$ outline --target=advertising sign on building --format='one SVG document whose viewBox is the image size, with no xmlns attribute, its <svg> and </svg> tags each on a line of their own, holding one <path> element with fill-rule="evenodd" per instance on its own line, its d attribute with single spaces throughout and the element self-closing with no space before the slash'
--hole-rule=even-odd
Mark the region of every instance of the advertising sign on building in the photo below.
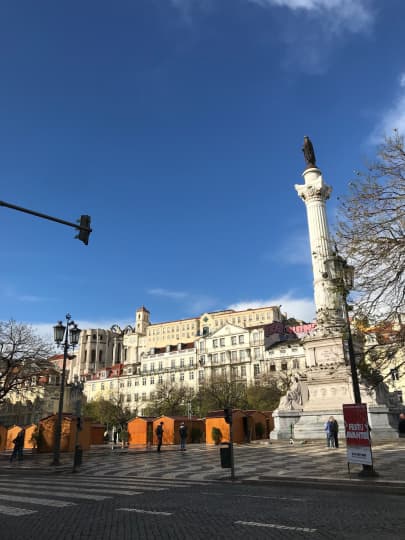
<svg viewBox="0 0 405 540">
<path fill-rule="evenodd" d="M 368 423 L 367 404 L 343 404 L 343 411 L 345 430 L 347 449 L 347 459 L 348 463 L 352 463 L 368 465 L 372 465 L 372 458 L 370 432 Z"/>
</svg>

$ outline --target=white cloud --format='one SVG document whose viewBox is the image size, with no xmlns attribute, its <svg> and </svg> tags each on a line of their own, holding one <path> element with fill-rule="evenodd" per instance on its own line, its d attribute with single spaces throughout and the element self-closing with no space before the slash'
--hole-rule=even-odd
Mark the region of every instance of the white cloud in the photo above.
<svg viewBox="0 0 405 540">
<path fill-rule="evenodd" d="M 405 135 L 405 72 L 399 76 L 399 88 L 397 91 L 397 95 L 390 107 L 388 107 L 381 112 L 379 121 L 377 123 L 369 139 L 369 144 L 378 144 L 382 142 L 385 136 L 390 136 L 395 128 L 400 134 Z"/>
<path fill-rule="evenodd" d="M 241 310 L 269 306 L 281 306 L 281 311 L 287 314 L 288 317 L 294 317 L 298 319 L 301 319 L 307 322 L 312 322 L 315 316 L 315 307 L 313 299 L 293 297 L 292 293 L 288 293 L 279 297 L 266 299 L 247 300 L 236 303 L 229 306 L 228 309 Z"/>
<path fill-rule="evenodd" d="M 159 296 L 169 298 L 175 300 L 180 300 L 185 298 L 189 296 L 187 292 L 181 291 L 172 291 L 162 288 L 152 288 L 154 289 L 149 289 L 147 292 L 152 295 L 157 296 Z"/>
</svg>

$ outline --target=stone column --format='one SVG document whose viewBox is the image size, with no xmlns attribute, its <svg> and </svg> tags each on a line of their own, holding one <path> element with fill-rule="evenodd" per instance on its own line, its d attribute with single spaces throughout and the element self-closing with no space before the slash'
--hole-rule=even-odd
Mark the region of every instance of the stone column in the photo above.
<svg viewBox="0 0 405 540">
<path fill-rule="evenodd" d="M 295 185 L 296 190 L 306 206 L 310 243 L 314 282 L 314 297 L 316 309 L 316 318 L 319 327 L 330 327 L 335 329 L 344 328 L 344 321 L 342 309 L 343 301 L 342 294 L 332 282 L 325 265 L 325 261 L 333 256 L 333 249 L 328 224 L 326 210 L 326 201 L 330 196 L 332 188 L 324 182 L 320 169 L 315 167 L 306 169 L 303 173 L 305 185 Z"/>
</svg>

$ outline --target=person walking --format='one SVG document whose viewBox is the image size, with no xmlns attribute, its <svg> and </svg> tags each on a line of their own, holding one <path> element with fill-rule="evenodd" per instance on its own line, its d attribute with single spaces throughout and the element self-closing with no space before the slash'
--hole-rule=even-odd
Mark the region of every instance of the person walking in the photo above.
<svg viewBox="0 0 405 540">
<path fill-rule="evenodd" d="M 180 441 L 180 449 L 181 451 L 185 451 L 186 449 L 187 431 L 187 427 L 184 422 L 181 422 L 179 429 Z"/>
<path fill-rule="evenodd" d="M 164 433 L 163 427 L 164 423 L 162 420 L 158 426 L 157 426 L 156 430 L 157 442 L 158 440 L 157 448 L 157 452 L 160 452 L 163 440 L 163 431 Z"/>
<path fill-rule="evenodd" d="M 333 417 L 331 416 L 325 424 L 325 429 L 327 441 L 327 447 L 329 448 L 333 448 L 334 446 L 333 424 Z"/>
<path fill-rule="evenodd" d="M 23 461 L 23 453 L 25 434 L 25 428 L 22 428 L 16 437 L 13 441 L 14 445 L 14 448 L 11 456 L 10 457 L 10 464 L 17 456 L 19 461 Z"/>
<path fill-rule="evenodd" d="M 402 412 L 399 416 L 399 420 L 398 427 L 399 437 L 405 437 L 405 414 L 403 413 Z"/>
<path fill-rule="evenodd" d="M 333 416 L 331 417 L 332 423 L 332 431 L 334 442 L 334 447 L 337 448 L 339 447 L 338 436 L 339 426 L 337 421 Z"/>
</svg>

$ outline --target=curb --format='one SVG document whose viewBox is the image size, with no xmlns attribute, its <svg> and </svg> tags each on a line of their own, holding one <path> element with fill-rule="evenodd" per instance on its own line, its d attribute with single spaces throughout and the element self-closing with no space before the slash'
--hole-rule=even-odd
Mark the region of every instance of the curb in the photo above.
<svg viewBox="0 0 405 540">
<path fill-rule="evenodd" d="M 405 482 L 363 479 L 359 478 L 341 479 L 331 479 L 308 477 L 295 478 L 291 477 L 264 477 L 255 479 L 251 479 L 244 477 L 237 477 L 236 482 L 248 485 L 259 485 L 286 486 L 302 487 L 322 489 L 345 490 L 352 489 L 369 491 L 372 490 L 377 490 L 384 493 L 395 495 L 405 495 Z"/>
</svg>

